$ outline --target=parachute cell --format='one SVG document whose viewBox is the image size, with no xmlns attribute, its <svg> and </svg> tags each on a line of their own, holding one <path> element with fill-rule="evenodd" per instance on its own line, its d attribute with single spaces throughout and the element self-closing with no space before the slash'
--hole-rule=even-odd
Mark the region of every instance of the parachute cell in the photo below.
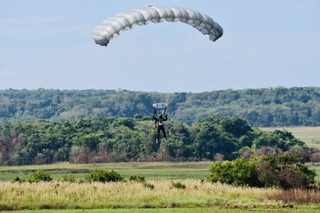
<svg viewBox="0 0 320 213">
<path fill-rule="evenodd" d="M 162 109 L 160 108 L 165 108 L 169 105 L 166 103 L 154 103 L 153 106 L 155 108 Z"/>
<path fill-rule="evenodd" d="M 173 22 L 179 21 L 190 25 L 195 28 L 203 34 L 208 35 L 210 40 L 214 41 L 221 37 L 223 33 L 222 27 L 217 23 L 213 21 L 211 17 L 194 10 L 181 8 L 177 7 L 163 7 L 149 6 L 149 7 L 140 9 L 136 9 L 126 12 L 117 14 L 105 20 L 93 30 L 92 35 L 95 43 L 103 46 L 107 46 L 111 39 L 117 36 L 125 30 L 129 30 L 138 25 L 145 25 L 151 23 L 159 23 L 164 21 Z"/>
</svg>

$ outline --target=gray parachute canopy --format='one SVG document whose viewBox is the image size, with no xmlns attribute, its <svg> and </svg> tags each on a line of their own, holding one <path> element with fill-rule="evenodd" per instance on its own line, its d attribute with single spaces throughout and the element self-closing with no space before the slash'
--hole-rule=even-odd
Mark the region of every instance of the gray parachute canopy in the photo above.
<svg viewBox="0 0 320 213">
<path fill-rule="evenodd" d="M 221 26 L 217 23 L 212 20 L 212 18 L 207 15 L 194 10 L 181 8 L 177 7 L 168 7 L 148 6 L 150 7 L 139 9 L 135 9 L 130 11 L 117 14 L 105 20 L 93 30 L 92 35 L 95 43 L 103 46 L 107 46 L 111 39 L 119 35 L 125 30 L 129 30 L 138 25 L 145 25 L 151 23 L 159 23 L 164 21 L 173 22 L 179 21 L 190 25 L 198 30 L 205 35 L 209 35 L 209 38 L 211 41 L 215 41 L 223 35 L 223 30 Z"/>
</svg>

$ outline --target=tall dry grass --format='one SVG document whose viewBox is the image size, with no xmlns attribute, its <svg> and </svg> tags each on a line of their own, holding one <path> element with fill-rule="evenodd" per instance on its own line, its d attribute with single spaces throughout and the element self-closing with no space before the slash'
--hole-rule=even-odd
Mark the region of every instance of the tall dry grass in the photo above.
<svg viewBox="0 0 320 213">
<path fill-rule="evenodd" d="M 274 190 L 270 192 L 266 193 L 266 197 L 271 200 L 280 200 L 285 203 L 289 203 L 306 204 L 319 204 L 320 202 L 320 192 L 316 190 L 308 190 L 296 189 L 294 190 Z"/>
<path fill-rule="evenodd" d="M 153 208 L 176 207 L 207 207 L 214 206 L 231 207 L 235 206 L 240 207 L 276 207 L 284 205 L 286 202 L 295 203 L 320 203 L 320 193 L 316 192 L 296 191 L 292 193 L 274 189 L 242 188 L 219 184 L 204 183 L 194 180 L 183 180 L 180 182 L 186 185 L 186 189 L 182 189 L 172 188 L 172 182 L 169 180 L 151 180 L 147 183 L 154 185 L 154 189 L 146 188 L 142 183 L 130 182 L 80 184 L 63 182 L 20 183 L 0 182 L 0 210 L 7 210 L 30 209 L 73 209 L 77 208 L 82 209 L 113 208 Z"/>
</svg>

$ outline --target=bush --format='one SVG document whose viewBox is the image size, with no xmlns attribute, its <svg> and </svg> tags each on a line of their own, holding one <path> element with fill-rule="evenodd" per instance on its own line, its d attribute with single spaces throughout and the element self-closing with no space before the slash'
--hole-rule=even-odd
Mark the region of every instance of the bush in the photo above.
<svg viewBox="0 0 320 213">
<path fill-rule="evenodd" d="M 44 181 L 48 182 L 53 180 L 53 178 L 49 175 L 51 174 L 42 171 L 38 171 L 33 173 L 25 180 L 28 182 L 33 183 L 37 182 Z"/>
<path fill-rule="evenodd" d="M 209 181 L 214 182 L 219 182 L 239 186 L 262 187 L 275 187 L 285 189 L 292 189 L 303 188 L 307 189 L 316 188 L 315 178 L 316 174 L 314 170 L 309 169 L 302 161 L 298 153 L 285 153 L 277 156 L 261 156 L 252 158 L 248 160 L 241 158 L 234 161 L 218 162 L 213 163 L 210 169 Z"/>
<path fill-rule="evenodd" d="M 86 179 L 90 182 L 114 182 L 123 181 L 124 179 L 120 174 L 112 170 L 113 171 L 109 171 L 102 169 L 95 169 L 95 170 L 90 173 L 90 174 L 86 176 Z"/>
<path fill-rule="evenodd" d="M 65 175 L 63 176 L 59 179 L 59 180 L 63 182 L 75 183 L 76 182 L 76 178 L 74 176 L 70 175 Z"/>
<path fill-rule="evenodd" d="M 216 162 L 211 166 L 210 171 L 210 175 L 208 179 L 211 182 L 218 182 L 235 185 L 236 186 L 246 186 L 259 187 L 263 186 L 259 179 L 258 176 L 255 166 L 255 160 L 249 161 L 243 158 L 239 158 L 234 161 L 229 161 L 221 162 L 223 161 Z"/>
<path fill-rule="evenodd" d="M 263 183 L 266 186 L 283 188 L 284 189 L 295 189 L 299 188 L 308 189 L 315 188 L 315 183 L 316 172 L 305 165 L 300 154 L 298 153 L 285 153 L 278 156 L 265 156 L 261 157 L 257 163 L 256 167 L 259 175 L 259 178 Z"/>
<path fill-rule="evenodd" d="M 13 182 L 11 183 L 18 182 L 20 183 L 25 182 L 25 180 L 20 178 L 21 177 L 17 176 L 15 177 L 10 181 Z"/>
<path fill-rule="evenodd" d="M 156 187 L 152 184 L 144 182 L 143 185 L 144 187 L 149 189 L 152 190 Z"/>
<path fill-rule="evenodd" d="M 172 182 L 171 186 L 173 187 L 171 188 L 183 189 L 187 188 L 185 187 L 187 186 L 179 181 L 177 182 Z"/>
<path fill-rule="evenodd" d="M 134 176 L 130 176 L 129 178 L 129 182 L 130 181 L 143 182 L 141 183 L 145 182 L 145 177 L 133 175 Z"/>
</svg>

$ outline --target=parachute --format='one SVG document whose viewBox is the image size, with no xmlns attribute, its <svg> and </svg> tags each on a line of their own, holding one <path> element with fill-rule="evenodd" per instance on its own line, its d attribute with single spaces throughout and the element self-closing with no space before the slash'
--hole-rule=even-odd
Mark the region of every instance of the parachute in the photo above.
<svg viewBox="0 0 320 213">
<path fill-rule="evenodd" d="M 167 103 L 154 103 L 153 106 L 155 108 L 160 108 L 158 109 L 162 108 L 166 108 L 167 107 Z"/>
<path fill-rule="evenodd" d="M 120 35 L 123 31 L 132 29 L 136 26 L 145 25 L 151 23 L 159 23 L 164 21 L 171 22 L 175 22 L 179 21 L 186 24 L 190 25 L 195 28 L 203 34 L 209 36 L 210 41 L 215 41 L 223 35 L 223 29 L 218 23 L 213 21 L 212 18 L 207 15 L 194 10 L 177 7 L 166 7 L 154 6 L 150 5 L 149 7 L 140 9 L 134 9 L 127 12 L 120 13 L 113 16 L 105 20 L 93 30 L 92 35 L 95 43 L 103 46 L 107 46 L 109 44 L 110 40 Z"/>
</svg>

